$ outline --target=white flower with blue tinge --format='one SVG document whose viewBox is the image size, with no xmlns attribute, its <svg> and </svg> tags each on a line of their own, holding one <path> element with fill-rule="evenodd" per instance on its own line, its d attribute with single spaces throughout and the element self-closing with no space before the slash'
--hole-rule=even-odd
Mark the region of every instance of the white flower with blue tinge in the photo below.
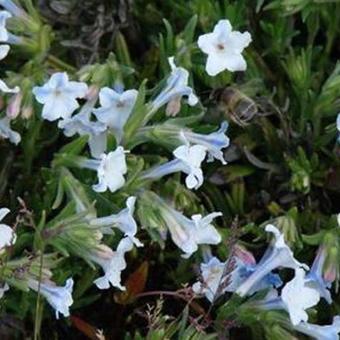
<svg viewBox="0 0 340 340">
<path fill-rule="evenodd" d="M 232 31 L 232 27 L 229 20 L 220 20 L 216 25 L 212 33 L 205 34 L 199 37 L 198 42 L 198 46 L 204 53 L 208 55 L 206 66 L 206 71 L 210 76 L 214 76 L 227 69 L 232 72 L 239 71 L 244 71 L 247 67 L 246 62 L 242 55 L 243 50 L 249 45 L 252 40 L 249 32 L 241 33 L 237 31 Z"/>
<path fill-rule="evenodd" d="M 3 117 L 5 118 L 0 119 L 0 138 L 7 139 L 14 144 L 16 144 L 16 145 L 21 141 L 21 137 L 19 133 L 11 129 L 10 124 L 11 120 L 7 117 Z"/>
<path fill-rule="evenodd" d="M 16 235 L 13 229 L 7 225 L 5 224 L 0 224 L 0 253 L 3 248 L 10 246 L 14 244 L 16 240 Z M 6 208 L 1 208 L 0 211 L 0 222 L 10 211 L 10 210 Z"/>
<path fill-rule="evenodd" d="M 98 184 L 94 185 L 93 188 L 96 192 L 105 192 L 108 188 L 112 193 L 124 186 L 125 182 L 124 176 L 127 172 L 127 168 L 124 148 L 120 146 L 115 150 L 107 154 L 102 154 L 97 167 Z"/>
<path fill-rule="evenodd" d="M 308 321 L 308 315 L 306 309 L 310 308 L 318 304 L 320 297 L 319 292 L 315 289 L 309 286 L 305 278 L 306 272 L 301 268 L 297 268 L 295 271 L 295 275 L 293 279 L 286 284 L 283 288 L 281 294 L 281 298 L 286 310 L 289 313 L 290 319 L 293 325 L 298 325 L 302 321 Z"/>
<path fill-rule="evenodd" d="M 153 168 L 149 170 L 144 173 L 143 178 L 150 179 L 157 179 L 162 177 L 166 175 L 178 172 L 183 172 L 187 174 L 185 182 L 188 189 L 198 189 L 203 183 L 203 173 L 201 168 L 201 164 L 205 158 L 207 150 L 205 146 L 199 145 L 190 146 L 188 145 L 182 145 L 175 149 L 173 153 L 176 159 L 160 165 Z"/>
<path fill-rule="evenodd" d="M 202 134 L 195 133 L 191 131 L 187 130 L 183 130 L 182 133 L 187 141 L 193 144 L 201 145 L 205 147 L 207 151 L 208 155 L 208 163 L 216 159 L 220 160 L 223 164 L 227 164 L 224 158 L 223 153 L 221 150 L 228 147 L 230 143 L 229 137 L 225 134 L 228 128 L 228 123 L 224 121 L 221 125 L 219 130 L 215 132 L 206 135 Z"/>
<path fill-rule="evenodd" d="M 162 217 L 165 222 L 174 243 L 185 253 L 182 257 L 188 258 L 198 249 L 198 245 L 207 244 L 211 244 L 215 245 L 221 242 L 221 236 L 212 224 L 213 219 L 223 214 L 219 212 L 215 212 L 203 217 L 199 214 L 193 215 L 191 219 L 188 218 L 181 213 L 170 207 L 165 202 L 161 202 L 160 211 Z"/>
<path fill-rule="evenodd" d="M 203 282 L 198 282 L 193 285 L 193 288 L 196 293 L 204 294 L 211 302 L 217 297 L 218 286 L 222 287 L 218 293 L 222 294 L 226 292 L 234 292 L 256 269 L 256 262 L 251 253 L 239 246 L 236 246 L 234 256 L 228 261 L 232 262 L 222 262 L 214 256 L 206 263 L 201 263 L 201 275 L 203 279 Z M 260 281 L 256 284 L 248 294 L 250 295 L 258 291 L 272 287 L 277 287 L 281 286 L 282 282 L 278 274 L 269 273 Z M 230 271 L 224 278 L 223 276 L 226 266 L 230 266 Z"/>
<path fill-rule="evenodd" d="M 114 90 L 107 87 L 105 87 L 100 90 L 99 99 L 101 107 L 93 110 L 93 112 L 99 121 L 106 125 L 112 132 L 116 138 L 118 144 L 121 140 L 123 135 L 123 130 L 125 125 L 131 114 L 136 102 L 138 94 L 138 90 L 128 90 L 124 92 L 119 93 Z"/>
<path fill-rule="evenodd" d="M 335 316 L 331 325 L 319 325 L 311 324 L 306 322 L 302 322 L 295 326 L 294 327 L 295 330 L 317 340 L 339 340 L 340 326 L 340 316 Z"/>
<path fill-rule="evenodd" d="M 33 290 L 40 293 L 41 295 L 45 297 L 48 302 L 55 310 L 57 320 L 59 317 L 59 313 L 63 314 L 66 318 L 70 315 L 69 308 L 73 303 L 72 295 L 73 287 L 74 283 L 72 277 L 66 281 L 65 286 L 59 286 L 55 285 L 55 283 L 51 281 L 41 282 L 39 288 L 39 282 L 35 280 L 29 280 L 29 287 Z"/>
<path fill-rule="evenodd" d="M 89 88 L 85 83 L 73 81 L 69 81 L 68 74 L 64 72 L 62 73 L 57 73 L 53 74 L 47 83 L 42 86 L 34 87 L 32 91 L 39 103 L 43 104 L 42 117 L 47 120 L 52 121 L 62 118 L 64 119 L 69 118 L 72 114 L 79 106 L 77 98 L 84 98 Z"/>
<path fill-rule="evenodd" d="M 73 135 L 78 134 L 81 136 L 85 135 L 89 136 L 88 143 L 90 151 L 92 157 L 99 158 L 106 150 L 107 145 L 107 141 L 106 126 L 102 123 L 89 120 L 91 113 L 87 111 L 82 111 L 70 118 L 63 119 L 58 122 L 58 127 L 62 129 L 67 137 L 75 136 Z"/>
<path fill-rule="evenodd" d="M 169 61 L 172 70 L 170 75 L 167 80 L 165 88 L 161 92 L 153 101 L 151 105 L 152 107 L 152 111 L 157 111 L 159 108 L 173 100 L 180 100 L 185 95 L 188 99 L 188 103 L 191 107 L 198 103 L 198 98 L 194 93 L 192 87 L 188 86 L 189 76 L 189 72 L 182 67 L 177 67 L 174 62 L 174 58 L 170 56 Z"/>
<path fill-rule="evenodd" d="M 104 276 L 97 279 L 94 282 L 99 289 L 106 289 L 110 288 L 110 284 L 122 290 L 126 290 L 121 284 L 121 272 L 125 269 L 127 265 L 125 259 L 125 254 L 133 249 L 133 244 L 129 237 L 125 237 L 119 243 L 116 251 L 114 251 L 105 245 L 100 245 L 90 256 L 91 260 L 101 266 L 104 272 Z"/>
<path fill-rule="evenodd" d="M 111 228 L 117 228 L 124 233 L 125 236 L 129 237 L 136 246 L 139 247 L 144 246 L 135 236 L 137 232 L 137 224 L 133 216 L 135 208 L 136 197 L 132 196 L 127 199 L 127 200 L 125 209 L 121 210 L 118 214 L 114 214 L 109 216 L 98 218 L 91 220 L 91 225 L 95 226 L 100 228 L 101 232 L 110 234 L 112 232 Z"/>
<path fill-rule="evenodd" d="M 213 257 L 206 263 L 201 263 L 200 267 L 202 280 L 204 282 L 196 282 L 192 287 L 193 291 L 197 294 L 204 294 L 211 303 L 217 297 L 216 295 L 219 287 L 225 283 L 225 278 L 223 278 L 223 274 L 226 266 L 226 262 L 221 262 L 217 257 Z M 227 290 L 221 289 L 221 294 Z"/>
<path fill-rule="evenodd" d="M 284 236 L 275 226 L 271 225 L 267 225 L 265 229 L 266 231 L 274 234 L 274 240 L 273 244 L 269 247 L 256 267 L 256 269 L 241 285 L 235 292 L 242 297 L 247 295 L 257 283 L 261 281 L 266 275 L 276 268 L 281 267 L 295 269 L 302 267 L 308 270 L 308 266 L 297 261 L 294 257 L 293 253 L 284 240 Z"/>
</svg>

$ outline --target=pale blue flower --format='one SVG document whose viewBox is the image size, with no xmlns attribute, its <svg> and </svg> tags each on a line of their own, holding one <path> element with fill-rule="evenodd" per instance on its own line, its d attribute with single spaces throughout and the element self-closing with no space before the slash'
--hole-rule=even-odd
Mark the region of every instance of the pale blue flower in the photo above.
<svg viewBox="0 0 340 340">
<path fill-rule="evenodd" d="M 249 294 L 249 291 L 268 274 L 273 270 L 279 267 L 283 267 L 287 268 L 296 269 L 302 267 L 308 270 L 308 266 L 299 262 L 295 259 L 292 251 L 286 244 L 284 240 L 284 236 L 275 226 L 271 225 L 267 225 L 265 230 L 274 234 L 275 239 L 273 244 L 268 248 L 258 265 L 256 266 L 256 270 L 246 279 L 236 291 L 237 294 L 243 297 Z"/>
<path fill-rule="evenodd" d="M 331 325 L 317 325 L 304 322 L 302 322 L 295 326 L 294 327 L 295 330 L 317 340 L 339 340 L 340 326 L 340 316 L 335 316 Z"/>
<path fill-rule="evenodd" d="M 112 215 L 94 219 L 90 223 L 92 226 L 99 227 L 103 233 L 112 233 L 112 228 L 117 228 L 124 233 L 124 236 L 129 237 L 136 246 L 139 247 L 144 246 L 135 236 L 137 232 L 137 224 L 133 216 L 135 208 L 136 197 L 132 196 L 127 199 L 126 204 L 126 208 L 122 210 L 117 214 Z"/>
<path fill-rule="evenodd" d="M 227 69 L 232 72 L 239 71 L 244 71 L 247 67 L 246 62 L 242 55 L 243 50 L 249 45 L 252 40 L 249 32 L 241 33 L 237 31 L 232 31 L 232 27 L 229 20 L 220 20 L 216 25 L 212 33 L 201 35 L 198 40 L 198 46 L 204 53 L 208 55 L 206 66 L 206 71 L 210 76 L 214 76 Z"/>
<path fill-rule="evenodd" d="M 299 324 L 302 321 L 307 321 L 308 319 L 307 309 L 317 305 L 320 299 L 320 295 L 318 291 L 309 285 L 307 280 L 305 271 L 301 268 L 297 268 L 295 271 L 295 277 L 284 286 L 281 292 L 281 296 L 280 297 L 275 289 L 270 290 L 267 295 L 263 300 L 252 302 L 252 305 L 258 308 L 268 310 L 285 310 L 289 315 L 291 323 L 295 326 Z"/>
<path fill-rule="evenodd" d="M 228 128 L 228 123 L 224 121 L 221 125 L 219 130 L 215 132 L 206 135 L 202 134 L 195 133 L 189 130 L 183 130 L 182 133 L 187 141 L 193 144 L 201 145 L 205 147 L 207 151 L 208 155 L 208 163 L 216 159 L 221 160 L 222 164 L 226 164 L 223 154 L 221 150 L 228 147 L 230 143 L 229 137 L 225 134 Z"/>
<path fill-rule="evenodd" d="M 5 224 L 0 224 L 0 254 L 3 249 L 12 245 L 16 242 L 16 234 L 13 229 L 9 226 Z M 6 208 L 1 208 L 0 211 L 0 223 L 4 217 L 10 212 L 10 210 Z"/>
<path fill-rule="evenodd" d="M 94 282 L 99 289 L 106 289 L 110 288 L 110 284 L 114 287 L 116 287 L 122 290 L 126 290 L 121 284 L 121 272 L 125 269 L 127 265 L 125 259 L 125 254 L 133 248 L 133 244 L 129 237 L 125 237 L 119 243 L 116 251 L 114 251 L 110 248 L 103 244 L 98 246 L 90 255 L 91 260 L 101 266 L 104 272 L 104 276 L 97 279 Z"/>
<path fill-rule="evenodd" d="M 215 257 L 213 257 L 206 263 L 201 263 L 201 275 L 204 283 L 198 282 L 194 284 L 193 288 L 196 293 L 204 294 L 211 302 L 216 298 L 217 291 L 219 286 L 223 288 L 218 293 L 222 294 L 226 292 L 235 292 L 240 285 L 256 270 L 256 262 L 252 254 L 237 245 L 235 255 L 230 259 L 231 263 L 221 261 Z M 252 288 L 247 294 L 250 295 L 258 291 L 272 287 L 278 287 L 282 285 L 282 282 L 278 274 L 269 273 L 260 281 L 255 285 Z M 231 266 L 231 270 L 227 276 L 223 277 L 224 271 L 229 264 Z"/>
<path fill-rule="evenodd" d="M 19 133 L 12 130 L 10 126 L 10 124 L 11 120 L 7 117 L 3 117 L 5 118 L 0 119 L 0 138 L 7 139 L 9 139 L 12 143 L 17 145 L 21 140 L 21 137 Z"/>
<path fill-rule="evenodd" d="M 39 103 L 43 104 L 42 117 L 47 120 L 52 121 L 62 118 L 64 119 L 69 118 L 75 110 L 80 106 L 76 99 L 85 97 L 88 90 L 87 84 L 81 82 L 69 81 L 68 74 L 64 72 L 62 73 L 54 73 L 49 80 L 44 86 L 34 87 L 32 91 Z"/>
<path fill-rule="evenodd" d="M 0 5 L 6 9 L 8 11 L 14 15 L 18 17 L 25 18 L 27 18 L 27 16 L 26 12 L 11 0 L 0 0 Z"/>
<path fill-rule="evenodd" d="M 320 295 L 318 291 L 309 285 L 305 278 L 306 272 L 301 268 L 296 268 L 294 278 L 285 285 L 282 290 L 281 294 L 281 298 L 286 310 L 289 314 L 292 325 L 296 325 L 303 321 L 307 321 L 308 319 L 307 309 L 317 305 L 320 299 Z"/>
<path fill-rule="evenodd" d="M 199 245 L 207 244 L 211 244 L 215 245 L 221 242 L 221 236 L 212 224 L 213 219 L 223 214 L 219 212 L 215 212 L 203 217 L 199 214 L 193 215 L 191 219 L 188 218 L 178 211 L 174 209 L 164 202 L 161 199 L 158 204 L 161 216 L 165 223 L 170 233 L 170 235 L 174 243 L 185 253 L 182 257 L 186 258 L 190 257 L 193 253 L 197 251 Z"/>
<path fill-rule="evenodd" d="M 190 189 L 198 189 L 203 183 L 203 173 L 201 169 L 201 164 L 206 156 L 207 150 L 205 146 L 199 145 L 190 146 L 188 145 L 182 145 L 175 149 L 173 153 L 176 159 L 155 167 L 149 170 L 144 173 L 143 178 L 148 179 L 157 179 L 162 177 L 166 175 L 181 171 L 188 175 L 185 180 L 186 186 Z"/>
<path fill-rule="evenodd" d="M 136 102 L 138 94 L 138 90 L 128 90 L 122 93 L 119 93 L 114 90 L 107 87 L 105 87 L 100 90 L 99 99 L 101 107 L 93 110 L 93 112 L 96 116 L 98 120 L 107 126 L 112 132 L 116 138 L 116 139 L 119 144 L 123 136 L 123 130 L 125 125 L 131 114 Z"/>
<path fill-rule="evenodd" d="M 63 314 L 66 318 L 70 315 L 69 308 L 73 303 L 72 295 L 73 287 L 74 283 L 72 277 L 66 281 L 65 287 L 56 286 L 54 282 L 50 281 L 40 282 L 40 286 L 38 281 L 30 279 L 29 282 L 29 287 L 33 290 L 40 293 L 41 295 L 45 297 L 48 302 L 55 310 L 56 314 L 56 318 L 59 319 L 59 313 Z"/>
<path fill-rule="evenodd" d="M 166 86 L 161 92 L 153 101 L 151 105 L 153 111 L 157 111 L 159 108 L 173 100 L 180 100 L 185 95 L 188 99 L 188 103 L 191 107 L 198 103 L 198 98 L 194 93 L 192 88 L 188 86 L 189 74 L 187 70 L 182 67 L 177 67 L 174 63 L 174 59 L 172 56 L 169 61 L 172 71 L 166 82 Z"/>
<path fill-rule="evenodd" d="M 78 134 L 81 136 L 86 135 L 89 137 L 88 143 L 90 150 L 91 156 L 95 158 L 100 158 L 101 154 L 105 153 L 107 146 L 107 131 L 106 127 L 103 123 L 99 122 L 91 121 L 90 118 L 91 112 L 86 109 L 86 103 L 81 111 L 77 114 L 69 118 L 63 119 L 58 122 L 58 127 L 64 130 L 64 134 L 68 137 Z"/>
</svg>

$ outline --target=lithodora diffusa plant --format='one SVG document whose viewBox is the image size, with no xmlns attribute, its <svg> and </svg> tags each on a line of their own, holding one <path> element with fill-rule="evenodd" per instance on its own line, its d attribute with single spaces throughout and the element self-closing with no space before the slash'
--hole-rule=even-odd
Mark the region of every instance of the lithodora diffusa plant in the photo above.
<svg viewBox="0 0 340 340">
<path fill-rule="evenodd" d="M 340 235 L 339 195 L 340 73 L 339 55 L 340 5 L 338 1 L 273 0 L 265 1 L 170 0 L 165 2 L 137 0 L 133 2 L 0 0 L 0 57 L 2 64 L 0 85 L 0 338 L 67 339 L 292 339 L 308 337 L 321 340 L 340 338 L 339 287 Z"/>
</svg>

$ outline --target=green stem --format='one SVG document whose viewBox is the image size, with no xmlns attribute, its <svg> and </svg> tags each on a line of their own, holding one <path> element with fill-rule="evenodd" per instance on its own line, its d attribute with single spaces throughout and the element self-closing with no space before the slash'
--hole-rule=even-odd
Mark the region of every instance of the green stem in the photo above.
<svg viewBox="0 0 340 340">
<path fill-rule="evenodd" d="M 55 67 L 55 68 L 70 72 L 70 73 L 74 73 L 78 70 L 76 68 L 72 66 L 61 60 L 53 55 L 49 54 L 47 57 L 47 60 L 51 66 Z"/>
</svg>

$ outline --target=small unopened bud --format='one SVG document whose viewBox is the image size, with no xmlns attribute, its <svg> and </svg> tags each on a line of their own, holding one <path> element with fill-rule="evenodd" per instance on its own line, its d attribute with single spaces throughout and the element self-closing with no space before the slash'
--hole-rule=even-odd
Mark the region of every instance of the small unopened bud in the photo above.
<svg viewBox="0 0 340 340">
<path fill-rule="evenodd" d="M 27 119 L 28 119 L 32 116 L 33 112 L 33 110 L 32 106 L 26 106 L 22 108 L 21 114 L 22 118 Z"/>
<path fill-rule="evenodd" d="M 21 105 L 23 97 L 22 93 L 20 92 L 12 96 L 7 107 L 6 112 L 7 117 L 11 118 L 9 119 L 13 119 L 17 118 L 20 112 Z"/>
</svg>

